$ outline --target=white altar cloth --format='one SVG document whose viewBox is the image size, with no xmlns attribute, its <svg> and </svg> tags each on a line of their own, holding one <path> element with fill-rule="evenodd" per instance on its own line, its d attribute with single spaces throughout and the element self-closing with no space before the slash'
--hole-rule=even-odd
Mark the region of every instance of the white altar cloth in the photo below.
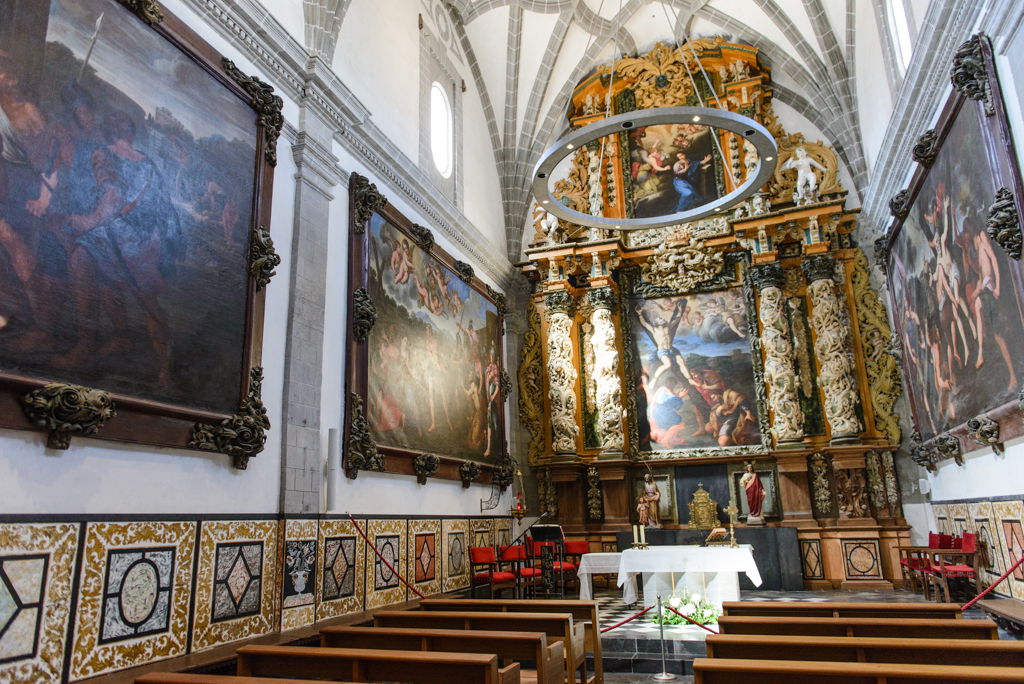
<svg viewBox="0 0 1024 684">
<path fill-rule="evenodd" d="M 591 575 L 598 574 L 618 574 L 620 566 L 621 553 L 615 552 L 585 553 L 581 558 L 577 572 L 580 584 L 580 600 L 592 600 L 593 597 Z"/>
<path fill-rule="evenodd" d="M 744 572 L 755 586 L 760 586 L 761 578 L 749 544 L 743 544 L 736 547 L 723 546 L 703 547 L 691 545 L 675 546 L 653 546 L 646 549 L 627 549 L 621 553 L 617 585 L 623 588 L 623 601 L 629 605 L 637 600 L 634 577 L 644 573 L 644 605 L 652 605 L 659 593 L 665 600 L 674 593 L 680 596 L 685 592 L 698 593 L 717 605 L 729 600 L 739 600 L 738 572 Z M 675 587 L 671 583 L 672 572 L 676 577 Z"/>
</svg>

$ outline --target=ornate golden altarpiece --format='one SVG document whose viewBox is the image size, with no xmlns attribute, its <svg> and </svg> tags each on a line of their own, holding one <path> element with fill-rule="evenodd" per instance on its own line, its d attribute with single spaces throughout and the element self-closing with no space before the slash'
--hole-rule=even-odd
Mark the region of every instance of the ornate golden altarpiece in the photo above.
<svg viewBox="0 0 1024 684">
<path fill-rule="evenodd" d="M 770 74 L 754 47 L 704 38 L 679 48 L 658 44 L 648 54 L 604 66 L 577 85 L 567 118 L 573 128 L 625 111 L 668 106 L 716 106 L 716 99 L 730 110 L 759 121 L 773 134 L 779 148 L 778 170 L 761 192 L 735 208 L 691 224 L 612 234 L 563 222 L 534 207 L 534 237 L 520 270 L 533 282 L 519 373 L 521 422 L 529 432 L 528 458 L 538 481 L 541 510 L 550 511 L 568 532 L 597 541 L 628 527 L 636 513 L 629 483 L 651 465 L 683 466 L 693 463 L 737 463 L 754 458 L 775 464 L 782 515 L 767 524 L 797 528 L 807 588 L 882 588 L 902 584 L 895 546 L 909 541 L 893 461 L 901 437 L 894 405 L 902 388 L 897 361 L 890 351 L 891 332 L 882 301 L 870 284 L 868 259 L 853 239 L 857 210 L 846 209 L 836 155 L 827 145 L 784 130 L 773 110 Z M 627 313 L 633 297 L 660 297 L 727 290 L 741 287 L 746 304 L 760 442 L 743 446 L 643 451 L 637 388 L 642 381 Z M 554 182 L 554 195 L 583 213 L 629 217 L 632 162 L 624 131 L 618 144 L 592 145 L 577 149 L 566 177 Z M 748 168 L 747 150 L 737 135 L 717 129 L 721 154 L 716 182 L 721 196 L 743 182 Z M 798 189 L 797 171 L 785 167 L 796 154 L 812 158 L 817 190 Z M 710 77 L 712 87 L 705 87 L 694 54 Z"/>
</svg>

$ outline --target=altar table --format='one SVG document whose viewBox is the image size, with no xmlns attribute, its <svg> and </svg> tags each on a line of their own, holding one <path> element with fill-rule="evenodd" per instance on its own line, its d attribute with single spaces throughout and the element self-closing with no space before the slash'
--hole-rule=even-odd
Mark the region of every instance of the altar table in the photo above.
<svg viewBox="0 0 1024 684">
<path fill-rule="evenodd" d="M 580 600 L 592 600 L 593 597 L 591 575 L 598 574 L 618 574 L 622 553 L 616 552 L 594 552 L 584 554 L 581 558 L 577 572 L 580 585 Z"/>
<path fill-rule="evenodd" d="M 617 585 L 623 588 L 623 601 L 629 605 L 637 600 L 635 577 L 643 573 L 644 606 L 652 605 L 660 594 L 665 601 L 673 594 L 681 597 L 685 594 L 698 593 L 712 603 L 720 606 L 725 601 L 740 599 L 738 573 L 743 571 L 755 586 L 760 586 L 761 578 L 749 544 L 743 544 L 736 547 L 722 546 L 705 547 L 693 546 L 656 546 L 645 549 L 627 549 L 620 554 Z M 673 587 L 673 574 L 676 581 Z"/>
</svg>

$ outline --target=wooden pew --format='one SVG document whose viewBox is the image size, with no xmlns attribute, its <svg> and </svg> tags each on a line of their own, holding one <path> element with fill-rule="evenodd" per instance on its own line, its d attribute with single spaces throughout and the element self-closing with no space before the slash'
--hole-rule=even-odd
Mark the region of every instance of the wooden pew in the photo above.
<svg viewBox="0 0 1024 684">
<path fill-rule="evenodd" d="M 570 613 L 576 622 L 584 622 L 585 648 L 594 658 L 594 684 L 603 684 L 603 655 L 601 647 L 599 613 L 597 601 L 575 600 L 527 600 L 440 598 L 423 599 L 418 606 L 425 610 L 457 610 L 516 612 L 538 612 Z"/>
<path fill-rule="evenodd" d="M 809 662 L 801 661 L 700 658 L 693 662 L 695 684 L 811 684 L 937 684 L 961 684 L 979 682 L 1021 682 L 1024 672 L 1020 668 L 989 666 L 991 667 L 910 664 Z"/>
<path fill-rule="evenodd" d="M 1000 640 L 964 639 L 907 639 L 844 637 L 717 634 L 706 638 L 707 656 L 718 658 L 813 661 L 967 665 L 1024 667 L 1024 642 Z"/>
<path fill-rule="evenodd" d="M 778 616 L 801 617 L 861 617 L 943 619 L 954 619 L 963 617 L 959 605 L 954 603 L 916 603 L 856 602 L 752 601 L 725 601 L 723 605 L 723 615 L 734 616 Z"/>
<path fill-rule="evenodd" d="M 894 618 L 845 618 L 805 617 L 721 616 L 718 624 L 719 632 L 725 634 L 767 634 L 813 636 L 838 636 L 895 638 L 998 639 L 997 626 L 991 620 Z"/>
<path fill-rule="evenodd" d="M 417 650 L 496 654 L 501 662 L 520 662 L 521 681 L 541 684 L 559 684 L 566 681 L 564 658 L 564 642 L 547 643 L 547 635 L 540 632 L 488 631 L 336 626 L 321 628 L 321 646 L 412 651 Z M 524 660 L 535 664 L 536 670 L 522 669 Z"/>
<path fill-rule="evenodd" d="M 309 684 L 309 680 L 291 679 L 285 679 L 273 677 L 259 677 L 182 673 L 159 672 L 139 676 L 134 680 L 135 684 Z"/>
<path fill-rule="evenodd" d="M 519 665 L 515 663 L 499 668 L 496 655 L 490 654 L 409 651 L 311 647 L 249 645 L 238 648 L 236 671 L 238 675 L 251 676 L 321 678 L 334 681 L 365 682 L 398 681 L 419 684 L 445 684 L 474 682 L 480 684 L 520 684 Z"/>
<path fill-rule="evenodd" d="M 456 629 L 467 630 L 544 632 L 551 641 L 564 641 L 567 681 L 574 681 L 575 671 L 579 673 L 582 684 L 593 684 L 587 677 L 586 659 L 584 652 L 584 632 L 582 624 L 574 622 L 570 613 L 511 613 L 476 611 L 440 611 L 410 610 L 406 611 L 377 611 L 374 615 L 374 627 L 403 627 L 419 629 Z"/>
</svg>

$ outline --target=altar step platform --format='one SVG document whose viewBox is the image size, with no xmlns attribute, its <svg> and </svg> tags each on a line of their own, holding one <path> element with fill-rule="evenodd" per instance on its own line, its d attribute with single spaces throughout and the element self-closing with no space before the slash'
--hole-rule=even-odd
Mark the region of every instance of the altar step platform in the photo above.
<svg viewBox="0 0 1024 684">
<path fill-rule="evenodd" d="M 662 667 L 658 625 L 649 619 L 652 612 L 602 635 L 603 664 L 608 684 L 624 684 L 632 681 L 648 683 L 650 674 L 660 672 Z M 857 602 L 921 602 L 925 599 L 917 593 L 902 591 L 816 591 L 742 590 L 741 600 L 766 601 L 799 601 L 822 602 L 836 601 Z M 681 677 L 693 676 L 692 661 L 706 656 L 705 638 L 709 633 L 695 625 L 664 625 L 666 644 L 666 671 Z M 643 608 L 639 603 L 629 606 L 622 601 L 620 589 L 614 587 L 609 590 L 596 589 L 594 599 L 599 603 L 601 628 L 609 627 L 629 617 Z M 986 617 L 979 609 L 971 608 L 963 617 Z"/>
</svg>

